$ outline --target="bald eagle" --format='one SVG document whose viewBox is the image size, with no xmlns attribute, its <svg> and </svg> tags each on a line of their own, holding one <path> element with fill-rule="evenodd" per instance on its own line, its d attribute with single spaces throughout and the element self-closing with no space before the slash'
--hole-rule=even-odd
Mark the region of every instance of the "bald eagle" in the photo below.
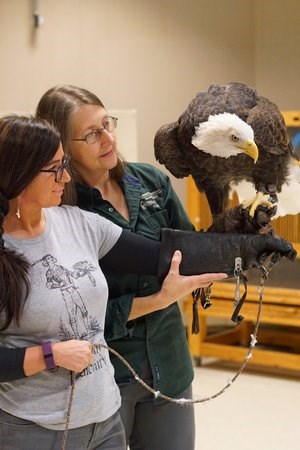
<svg viewBox="0 0 300 450">
<path fill-rule="evenodd" d="M 241 83 L 232 82 L 227 85 L 212 84 L 206 92 L 199 92 L 177 121 L 163 126 L 157 131 L 154 141 L 155 157 L 162 164 L 177 178 L 192 176 L 199 191 L 205 191 L 214 222 L 224 213 L 231 190 L 245 182 L 252 184 L 256 197 L 244 203 L 245 207 L 252 205 L 250 211 L 252 216 L 259 202 L 271 209 L 284 185 L 288 183 L 292 173 L 291 166 L 296 173 L 299 194 L 296 209 L 294 206 L 293 214 L 300 212 L 300 186 L 299 167 L 296 162 L 296 155 L 290 142 L 282 114 L 274 103 L 258 94 L 254 88 Z"/>
</svg>

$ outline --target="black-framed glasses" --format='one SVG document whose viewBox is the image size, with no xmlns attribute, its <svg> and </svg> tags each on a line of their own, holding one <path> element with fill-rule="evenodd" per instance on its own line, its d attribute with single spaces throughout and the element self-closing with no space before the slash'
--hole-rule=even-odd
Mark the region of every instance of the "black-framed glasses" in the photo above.
<svg viewBox="0 0 300 450">
<path fill-rule="evenodd" d="M 94 129 L 83 138 L 74 138 L 71 140 L 76 141 L 84 141 L 89 145 L 93 144 L 98 141 L 100 140 L 104 130 L 109 131 L 107 132 L 112 133 L 115 129 L 117 125 L 118 118 L 110 116 L 108 116 L 105 123 L 104 123 L 102 128 Z"/>
<path fill-rule="evenodd" d="M 53 169 L 41 169 L 40 172 L 45 172 L 54 173 L 55 175 L 55 182 L 59 183 L 61 181 L 63 174 L 64 170 L 66 170 L 69 168 L 70 156 L 65 154 L 62 160 L 62 164 L 57 167 Z"/>
</svg>

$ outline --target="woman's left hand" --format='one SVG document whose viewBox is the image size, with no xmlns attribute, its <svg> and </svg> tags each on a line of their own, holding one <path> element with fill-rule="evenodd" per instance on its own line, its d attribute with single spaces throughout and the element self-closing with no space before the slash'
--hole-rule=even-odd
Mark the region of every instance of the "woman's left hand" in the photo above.
<svg viewBox="0 0 300 450">
<path fill-rule="evenodd" d="M 181 252 L 177 250 L 172 257 L 171 264 L 169 271 L 163 282 L 161 289 L 158 294 L 161 298 L 160 300 L 164 307 L 168 306 L 183 297 L 189 294 L 198 288 L 208 287 L 210 285 L 215 281 L 221 280 L 227 278 L 226 273 L 207 273 L 199 275 L 184 276 L 179 274 L 179 269 L 182 258 Z"/>
</svg>

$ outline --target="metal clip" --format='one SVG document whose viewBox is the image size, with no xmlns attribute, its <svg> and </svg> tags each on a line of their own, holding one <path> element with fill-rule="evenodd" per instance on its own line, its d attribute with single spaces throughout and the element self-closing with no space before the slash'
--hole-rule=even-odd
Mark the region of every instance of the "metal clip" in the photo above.
<svg viewBox="0 0 300 450">
<path fill-rule="evenodd" d="M 235 259 L 234 276 L 235 277 L 239 277 L 240 279 L 240 275 L 242 271 L 242 261 L 241 257 L 236 257 Z"/>
<path fill-rule="evenodd" d="M 242 270 L 242 261 L 240 257 L 236 257 L 235 260 L 234 276 L 236 279 L 236 283 L 234 301 L 234 306 L 236 307 L 240 300 L 240 281 Z"/>
</svg>

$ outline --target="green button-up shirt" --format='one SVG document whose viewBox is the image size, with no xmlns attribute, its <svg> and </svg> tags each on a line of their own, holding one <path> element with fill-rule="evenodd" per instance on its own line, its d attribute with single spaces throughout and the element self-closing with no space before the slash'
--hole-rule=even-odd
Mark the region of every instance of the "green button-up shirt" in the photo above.
<svg viewBox="0 0 300 450">
<path fill-rule="evenodd" d="M 147 359 L 150 365 L 153 377 L 153 387 L 162 393 L 171 396 L 177 395 L 190 385 L 193 378 L 193 369 L 185 332 L 180 311 L 177 302 L 166 308 L 146 315 L 135 320 L 128 321 L 131 305 L 134 297 L 142 297 L 150 295 L 158 291 L 160 287 L 157 279 L 151 276 L 123 275 L 105 272 L 109 288 L 109 297 L 106 321 L 105 335 L 108 345 L 122 355 L 139 375 Z M 123 228 L 159 241 L 161 228 L 168 228 L 192 230 L 193 226 L 172 187 L 169 179 L 164 173 L 150 165 L 138 163 L 127 163 L 126 172 L 121 184 L 127 203 L 130 217 L 128 221 L 107 201 L 102 198 L 100 192 L 96 189 L 77 184 L 78 204 L 81 208 L 100 214 Z M 122 362 L 111 353 L 111 359 L 115 369 L 115 377 L 118 384 L 127 383 L 133 381 L 133 376 Z M 128 258 L 135 256 L 129 254 Z"/>
</svg>

